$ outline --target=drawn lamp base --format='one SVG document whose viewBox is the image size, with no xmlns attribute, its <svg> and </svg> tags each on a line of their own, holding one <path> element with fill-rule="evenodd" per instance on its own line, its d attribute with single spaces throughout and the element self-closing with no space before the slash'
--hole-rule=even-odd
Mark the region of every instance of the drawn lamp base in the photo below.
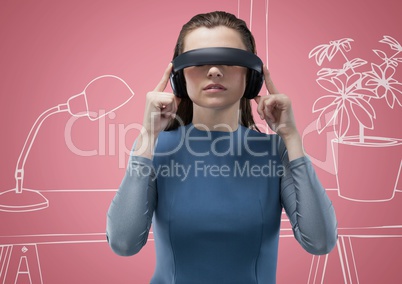
<svg viewBox="0 0 402 284">
<path fill-rule="evenodd" d="M 13 189 L 7 191 L 0 193 L 0 211 L 13 212 L 23 212 L 39 210 L 47 208 L 49 204 L 48 200 L 39 192 L 35 190 L 23 189 L 20 193 Z"/>
</svg>

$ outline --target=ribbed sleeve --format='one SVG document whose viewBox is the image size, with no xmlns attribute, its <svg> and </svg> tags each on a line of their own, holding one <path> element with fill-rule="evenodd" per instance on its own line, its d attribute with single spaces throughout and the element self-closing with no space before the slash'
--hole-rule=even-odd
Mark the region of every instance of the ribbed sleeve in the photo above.
<svg viewBox="0 0 402 284">
<path fill-rule="evenodd" d="M 305 156 L 289 162 L 288 153 L 281 139 L 279 143 L 279 151 L 281 155 L 282 162 L 285 167 L 286 171 L 281 181 L 281 197 L 283 206 L 288 217 L 292 225 L 294 235 L 297 240 L 305 250 L 312 254 L 320 255 L 329 253 L 336 244 L 337 238 L 337 222 L 333 205 L 316 175 L 315 171 L 309 158 Z"/>
<path fill-rule="evenodd" d="M 109 244 L 114 252 L 119 255 L 126 256 L 136 254 L 146 244 L 152 220 L 153 213 L 157 202 L 157 197 L 155 183 L 155 175 L 151 160 L 143 157 L 131 156 L 124 178 L 115 196 L 112 201 L 107 214 L 107 224 L 106 233 Z"/>
</svg>

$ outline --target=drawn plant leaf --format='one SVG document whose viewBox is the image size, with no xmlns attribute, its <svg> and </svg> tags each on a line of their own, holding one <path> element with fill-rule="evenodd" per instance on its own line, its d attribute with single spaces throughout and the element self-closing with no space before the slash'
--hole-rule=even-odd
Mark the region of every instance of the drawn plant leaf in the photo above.
<svg viewBox="0 0 402 284">
<path fill-rule="evenodd" d="M 366 101 L 363 99 L 357 99 L 355 100 L 360 106 L 360 107 L 364 109 L 368 114 L 374 118 L 376 118 L 376 114 L 374 109 L 372 105 L 367 101 Z"/>
<path fill-rule="evenodd" d="M 368 86 L 366 87 L 361 87 L 357 89 L 353 90 L 353 94 L 363 98 L 363 97 L 367 97 L 375 99 L 378 99 L 377 93 L 375 92 L 375 88 L 368 88 Z M 377 86 L 377 84 L 374 85 Z"/>
<path fill-rule="evenodd" d="M 337 93 L 339 94 L 343 94 L 345 89 L 345 85 L 344 82 L 337 77 L 332 77 L 331 79 L 333 83 L 336 87 L 337 89 Z"/>
<path fill-rule="evenodd" d="M 316 47 L 312 50 L 311 50 L 309 54 L 309 58 L 314 57 L 318 66 L 321 66 L 326 56 L 327 50 L 329 46 L 330 45 L 324 44 L 323 44 Z"/>
<path fill-rule="evenodd" d="M 379 65 L 373 63 L 371 64 L 372 68 L 373 74 L 375 74 L 375 77 L 380 78 L 382 78 L 384 72 L 383 71 Z"/>
<path fill-rule="evenodd" d="M 339 89 L 335 83 L 334 84 L 333 78 L 329 79 L 325 78 L 318 78 L 316 81 L 322 88 L 331 93 L 337 94 L 339 93 Z"/>
<path fill-rule="evenodd" d="M 342 94 L 344 89 L 344 83 L 337 77 L 333 77 L 329 79 L 327 78 L 318 78 L 316 81 L 321 87 L 329 92 L 336 94 Z"/>
<path fill-rule="evenodd" d="M 396 71 L 396 69 L 392 66 L 387 66 L 383 72 L 385 78 L 388 79 L 392 78 L 394 75 Z"/>
<path fill-rule="evenodd" d="M 390 36 L 384 36 L 382 40 L 378 41 L 381 43 L 384 43 L 389 45 L 392 50 L 401 51 L 402 51 L 402 47 L 400 43 L 397 40 Z"/>
<path fill-rule="evenodd" d="M 344 70 L 336 69 L 327 68 L 323 68 L 321 69 L 317 72 L 317 75 L 320 77 L 324 77 L 335 76 L 342 73 L 340 72 Z"/>
<path fill-rule="evenodd" d="M 351 44 L 349 43 L 353 42 L 353 39 L 348 38 L 344 38 L 340 40 L 339 39 L 340 46 L 341 46 L 343 50 L 347 52 L 351 50 Z"/>
<path fill-rule="evenodd" d="M 376 50 L 373 50 L 374 53 L 383 60 L 387 60 L 388 57 L 387 57 L 386 53 L 380 50 L 374 49 Z"/>
<path fill-rule="evenodd" d="M 339 48 L 335 45 L 331 45 L 328 49 L 327 53 L 327 57 L 330 62 L 339 50 Z"/>
<path fill-rule="evenodd" d="M 396 98 L 393 93 L 388 90 L 387 89 L 384 95 L 384 96 L 389 107 L 392 109 L 394 108 Z"/>
<path fill-rule="evenodd" d="M 339 137 L 344 137 L 348 131 L 350 126 L 350 116 L 344 104 L 339 110 L 339 113 L 337 114 L 338 122 L 337 120 L 338 126 L 338 133 Z"/>
<path fill-rule="evenodd" d="M 316 122 L 316 128 L 319 134 L 329 126 L 329 125 L 334 124 L 338 111 L 338 104 L 333 103 L 322 110 Z M 326 120 L 327 116 L 327 114 L 331 115 L 330 119 Z M 324 123 L 320 123 L 323 121 L 324 121 Z M 332 116 L 331 114 L 332 112 Z"/>
<path fill-rule="evenodd" d="M 400 106 L 402 106 L 401 101 L 402 103 L 402 83 L 401 83 L 396 80 L 392 78 L 389 81 L 389 87 L 387 90 L 386 96 L 393 96 L 392 103 L 393 103 L 392 105 L 388 104 L 392 109 L 393 108 L 396 101 Z M 401 100 L 399 99 L 398 98 L 398 94 L 400 98 L 401 96 Z M 391 98 L 390 101 L 391 103 Z M 388 103 L 388 99 L 387 102 Z"/>
<path fill-rule="evenodd" d="M 359 58 L 355 58 L 343 64 L 343 68 L 344 70 L 353 69 L 357 68 L 364 65 L 368 63 L 368 62 L 362 59 Z"/>
<path fill-rule="evenodd" d="M 332 95 L 327 95 L 319 98 L 314 102 L 313 106 L 312 111 L 315 112 L 321 111 L 331 106 L 336 101 L 337 97 L 338 96 Z"/>
<path fill-rule="evenodd" d="M 362 74 L 360 73 L 355 73 L 348 77 L 347 76 L 346 84 L 346 88 L 345 92 L 348 93 L 350 93 L 353 89 L 357 89 L 361 82 Z"/>
<path fill-rule="evenodd" d="M 372 112 L 373 114 L 374 110 L 369 104 L 364 105 L 358 100 L 351 100 L 350 103 L 351 109 L 354 116 L 358 122 L 366 128 L 370 129 L 374 129 L 373 118 Z"/>
</svg>

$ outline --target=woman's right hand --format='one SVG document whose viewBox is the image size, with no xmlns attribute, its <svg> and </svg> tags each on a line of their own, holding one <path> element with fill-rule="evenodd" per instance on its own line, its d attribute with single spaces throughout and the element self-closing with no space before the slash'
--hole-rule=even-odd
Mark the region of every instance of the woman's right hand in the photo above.
<svg viewBox="0 0 402 284">
<path fill-rule="evenodd" d="M 180 99 L 172 93 L 164 92 L 169 80 L 170 74 L 172 70 L 172 63 L 170 63 L 166 69 L 161 80 L 158 84 L 153 91 L 147 93 L 146 98 L 146 105 L 143 122 L 143 128 L 147 131 L 148 135 L 152 135 L 152 137 L 156 137 L 159 133 L 161 131 L 165 129 L 171 119 L 174 118 L 179 104 L 180 103 Z"/>
<path fill-rule="evenodd" d="M 175 116 L 180 100 L 180 99 L 172 93 L 164 92 L 168 82 L 173 65 L 170 63 L 165 71 L 161 80 L 153 91 L 147 93 L 146 98 L 146 104 L 143 121 L 143 127 L 141 132 L 137 139 L 132 155 L 136 156 L 140 156 L 152 159 L 156 140 L 159 133 L 166 128 L 171 118 Z"/>
</svg>

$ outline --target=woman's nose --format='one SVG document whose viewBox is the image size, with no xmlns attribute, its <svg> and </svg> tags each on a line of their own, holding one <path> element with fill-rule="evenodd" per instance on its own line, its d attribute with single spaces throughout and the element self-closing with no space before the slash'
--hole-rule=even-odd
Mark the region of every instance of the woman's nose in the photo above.
<svg viewBox="0 0 402 284">
<path fill-rule="evenodd" d="M 208 75 L 206 76 L 211 77 L 223 77 L 223 73 L 222 72 L 217 66 L 211 66 L 208 70 Z"/>
</svg>

